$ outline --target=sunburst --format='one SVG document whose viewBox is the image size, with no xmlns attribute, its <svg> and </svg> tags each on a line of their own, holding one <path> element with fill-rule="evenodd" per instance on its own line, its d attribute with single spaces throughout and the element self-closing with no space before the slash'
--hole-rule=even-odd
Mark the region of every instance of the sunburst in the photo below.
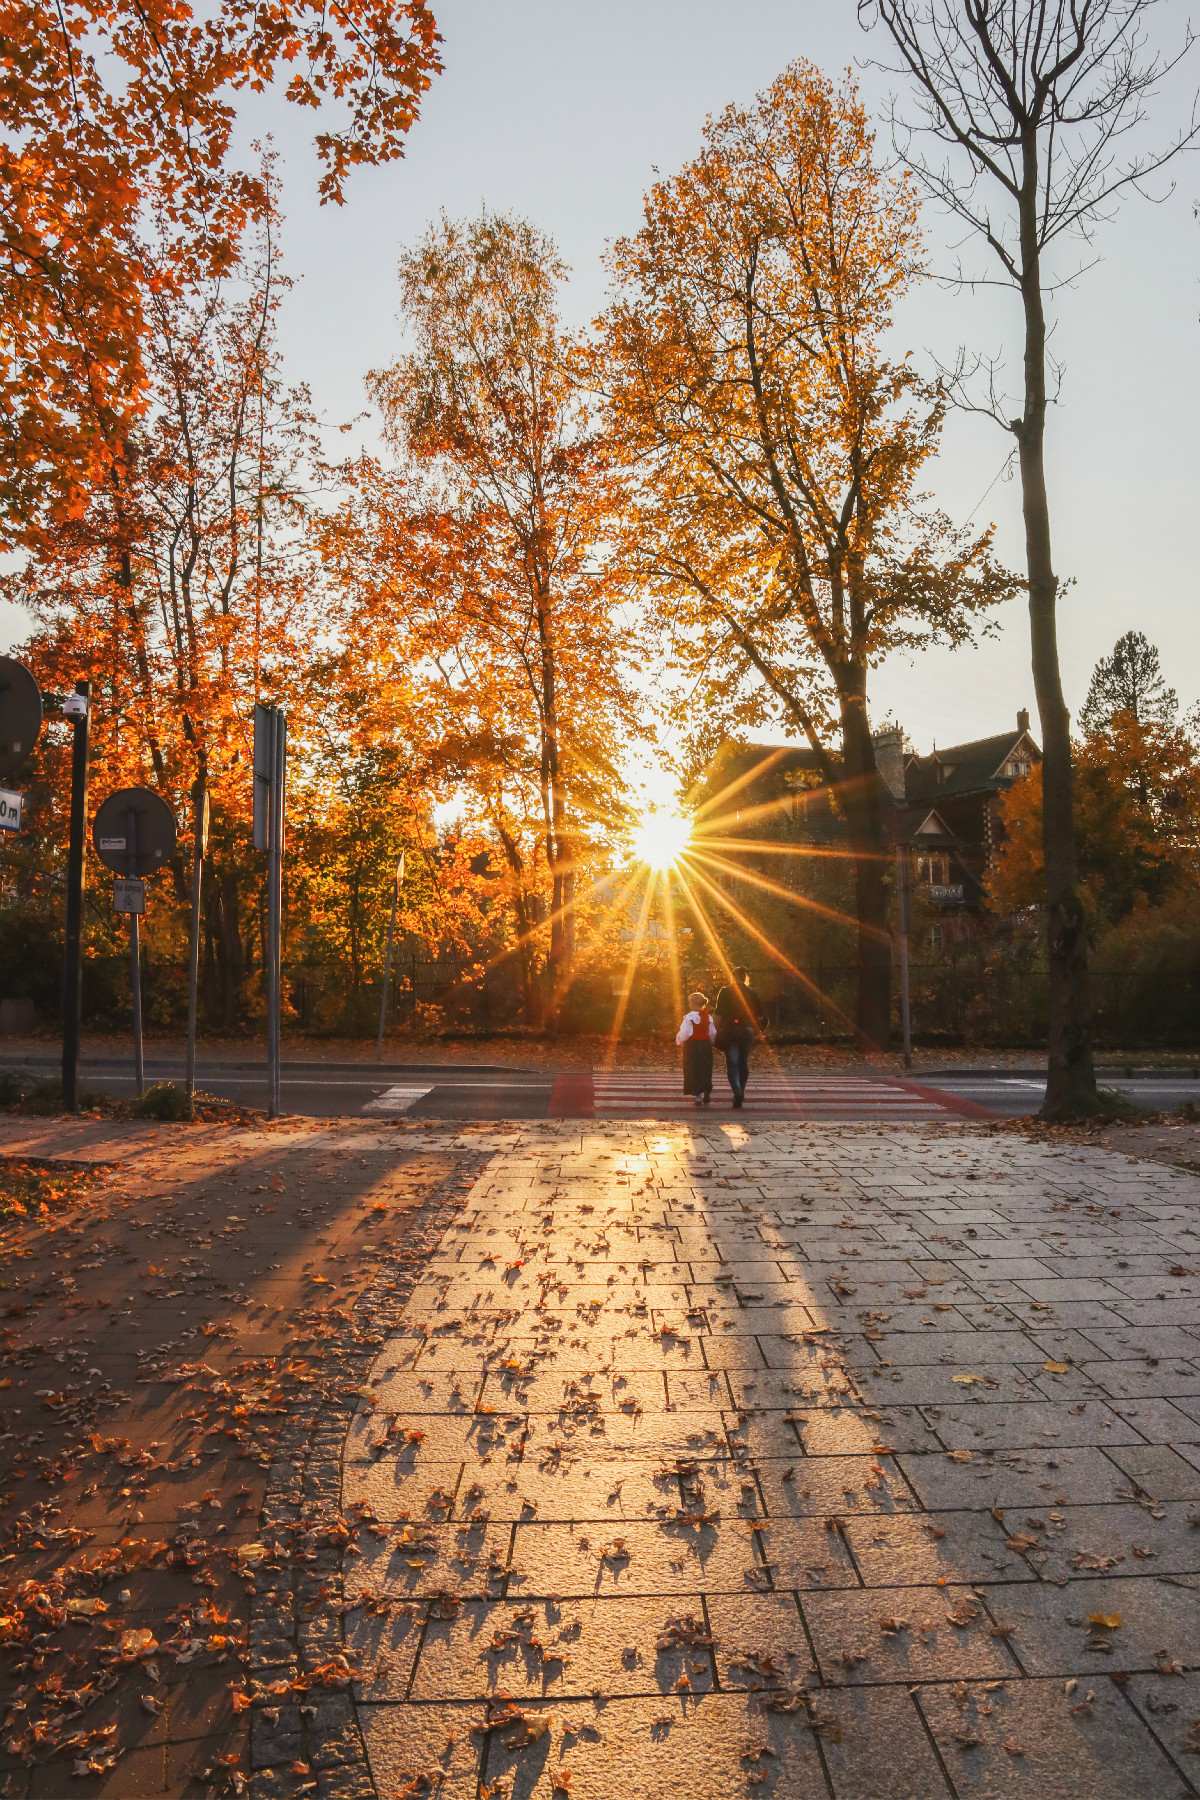
<svg viewBox="0 0 1200 1800">
<path fill-rule="evenodd" d="M 693 821 L 681 814 L 665 809 L 655 808 L 643 814 L 632 834 L 635 859 L 653 870 L 664 871 L 672 867 L 687 848 L 692 834 Z"/>
</svg>

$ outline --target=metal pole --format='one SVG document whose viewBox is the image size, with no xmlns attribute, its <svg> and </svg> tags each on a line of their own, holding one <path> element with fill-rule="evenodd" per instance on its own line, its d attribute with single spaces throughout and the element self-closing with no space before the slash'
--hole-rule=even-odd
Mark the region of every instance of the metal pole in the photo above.
<svg viewBox="0 0 1200 1800">
<path fill-rule="evenodd" d="M 139 1099 L 144 1093 L 144 1075 L 140 965 L 140 916 L 135 910 L 129 914 L 131 955 L 135 1090 Z M 137 879 L 137 814 L 132 808 L 127 811 L 126 836 L 126 849 L 130 877 Z"/>
<path fill-rule="evenodd" d="M 382 1061 L 383 1043 L 392 964 L 393 946 L 399 896 L 405 872 L 405 855 L 402 851 L 396 865 L 391 909 L 387 940 L 384 977 L 379 1022 L 377 1046 L 377 1063 Z"/>
<path fill-rule="evenodd" d="M 268 1117 L 277 1118 L 280 1110 L 280 1042 L 282 863 L 285 802 L 286 737 L 286 717 L 280 709 L 271 709 L 271 744 L 270 832 L 268 874 Z"/>
<path fill-rule="evenodd" d="M 66 887 L 64 953 L 62 1087 L 64 1108 L 74 1113 L 78 1105 L 78 1070 L 81 1020 L 82 938 L 90 726 L 90 681 L 77 681 L 75 691 L 89 702 L 83 719 L 73 719 L 72 778 Z"/>
<path fill-rule="evenodd" d="M 904 848 L 897 847 L 898 914 L 903 1042 L 903 1061 L 905 1069 L 912 1069 L 911 1021 L 908 941 L 911 922 L 910 872 L 908 855 Z"/>
<path fill-rule="evenodd" d="M 189 983 L 186 1068 L 186 1091 L 190 1103 L 194 1095 L 198 993 L 198 968 L 205 820 L 207 799 L 202 779 L 198 779 L 193 788 L 194 813 L 193 884 L 189 952 Z"/>
</svg>

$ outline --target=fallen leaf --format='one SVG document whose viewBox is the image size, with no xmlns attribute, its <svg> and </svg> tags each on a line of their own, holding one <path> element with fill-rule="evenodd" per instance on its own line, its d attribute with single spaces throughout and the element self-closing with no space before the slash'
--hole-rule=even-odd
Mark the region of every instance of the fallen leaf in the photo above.
<svg viewBox="0 0 1200 1800">
<path fill-rule="evenodd" d="M 1070 1365 L 1064 1362 L 1048 1361 L 1041 1365 L 1044 1370 L 1052 1373 L 1061 1374 L 1069 1372 Z"/>
<path fill-rule="evenodd" d="M 1120 1613 L 1105 1614 L 1097 1612 L 1087 1614 L 1086 1616 L 1090 1624 L 1099 1629 L 1114 1630 L 1122 1627 L 1122 1617 Z"/>
</svg>

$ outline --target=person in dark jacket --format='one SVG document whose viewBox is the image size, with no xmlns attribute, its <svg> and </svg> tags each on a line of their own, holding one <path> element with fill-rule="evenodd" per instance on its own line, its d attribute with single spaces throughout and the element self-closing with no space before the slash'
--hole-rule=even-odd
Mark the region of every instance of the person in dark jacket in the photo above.
<svg viewBox="0 0 1200 1800">
<path fill-rule="evenodd" d="M 715 1002 L 714 1013 L 717 1030 L 715 1045 L 725 1053 L 728 1078 L 735 1108 L 740 1108 L 743 1104 L 749 1072 L 749 1056 L 757 1035 L 750 991 L 749 971 L 743 965 L 732 970 L 733 982 L 722 987 Z"/>
</svg>

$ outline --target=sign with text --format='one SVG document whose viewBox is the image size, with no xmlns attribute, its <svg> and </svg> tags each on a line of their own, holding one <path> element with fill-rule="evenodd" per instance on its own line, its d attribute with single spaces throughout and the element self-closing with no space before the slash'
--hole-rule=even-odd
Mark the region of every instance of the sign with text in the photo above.
<svg viewBox="0 0 1200 1800">
<path fill-rule="evenodd" d="M 117 877 L 114 879 L 113 908 L 116 913 L 145 915 L 145 881 L 139 878 Z"/>
<path fill-rule="evenodd" d="M 21 825 L 23 796 L 18 792 L 0 789 L 0 830 L 19 832 Z"/>
</svg>

